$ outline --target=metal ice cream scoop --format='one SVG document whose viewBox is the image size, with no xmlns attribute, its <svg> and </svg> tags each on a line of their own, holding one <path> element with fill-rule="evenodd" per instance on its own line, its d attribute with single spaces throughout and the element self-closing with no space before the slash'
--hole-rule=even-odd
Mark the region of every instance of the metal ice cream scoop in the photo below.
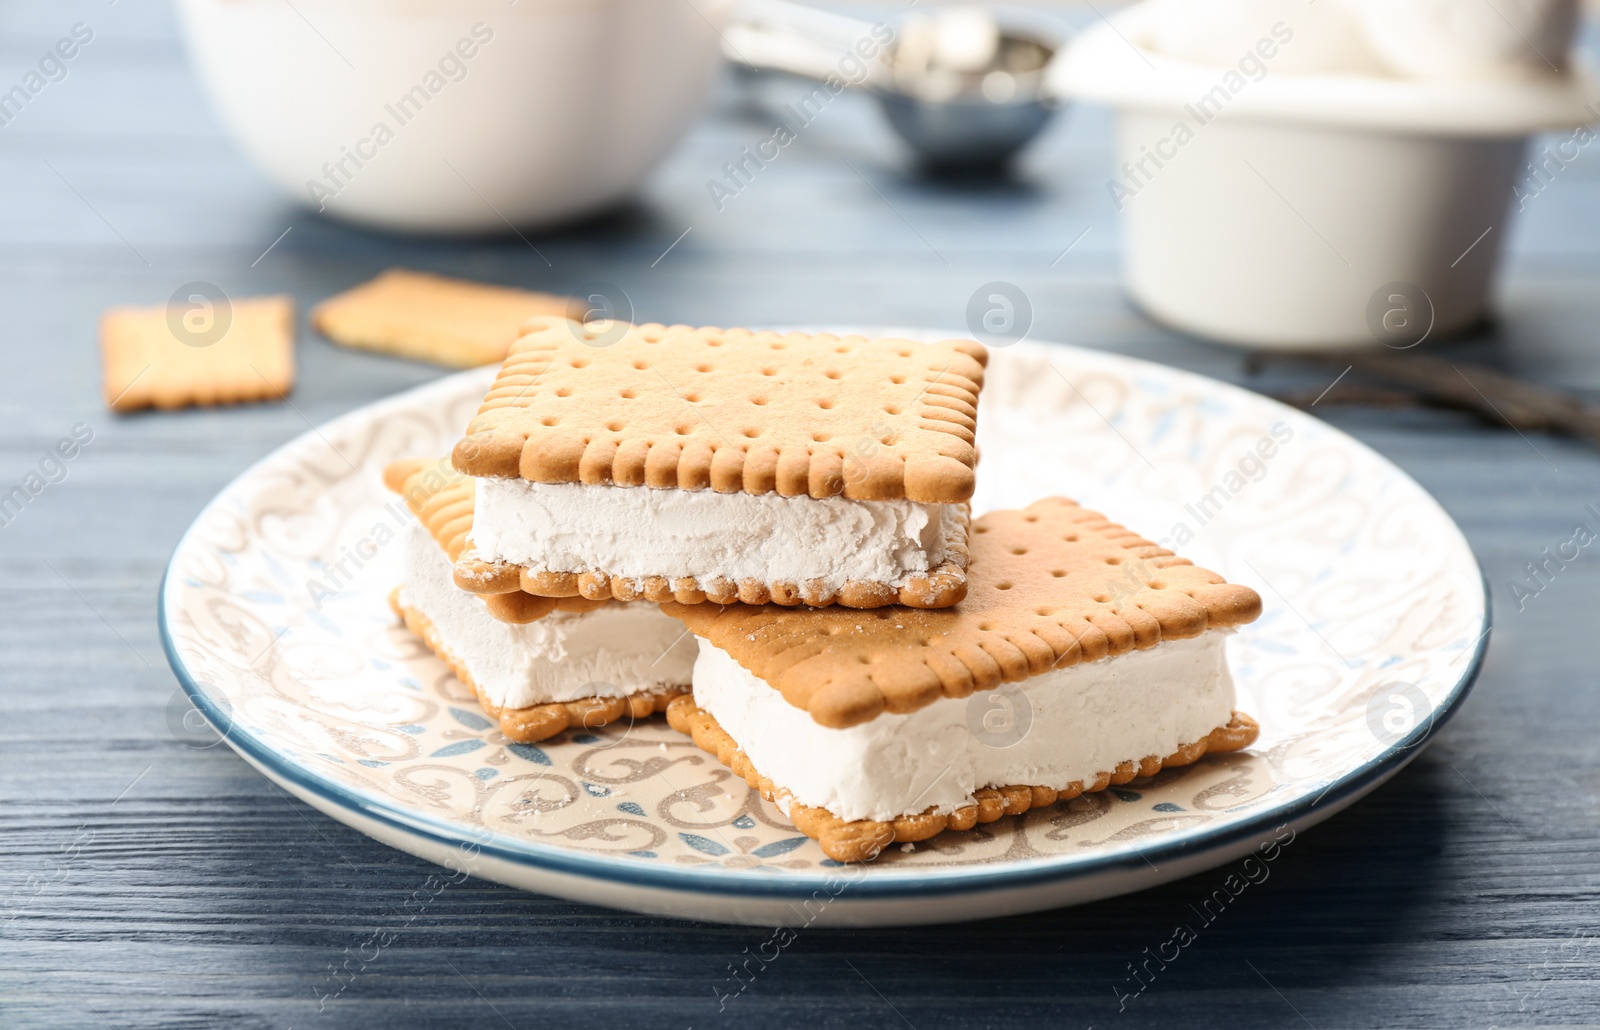
<svg viewBox="0 0 1600 1030">
<path fill-rule="evenodd" d="M 1059 43 L 1037 28 L 1004 24 L 985 8 L 959 7 L 902 16 L 891 25 L 874 24 L 781 0 L 747 0 L 724 35 L 728 57 L 739 65 L 800 75 L 822 82 L 865 89 L 877 97 L 892 127 L 929 165 L 939 169 L 966 170 L 1000 168 L 1045 127 L 1059 106 L 1045 88 L 1045 71 Z"/>
</svg>

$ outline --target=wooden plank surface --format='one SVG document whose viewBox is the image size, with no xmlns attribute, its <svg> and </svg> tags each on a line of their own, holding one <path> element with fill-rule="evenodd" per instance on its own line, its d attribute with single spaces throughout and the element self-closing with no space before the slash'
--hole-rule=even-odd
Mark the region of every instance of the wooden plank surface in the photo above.
<svg viewBox="0 0 1600 1030">
<path fill-rule="evenodd" d="M 0 136 L 0 486 L 8 488 L 79 422 L 96 433 L 86 452 L 0 535 L 0 1027 L 738 1026 L 1491 1027 L 1600 1025 L 1600 632 L 1600 556 L 1587 552 L 1521 613 L 1506 584 L 1523 564 L 1568 535 L 1585 502 L 1600 503 L 1600 458 L 1578 444 L 1491 428 L 1465 415 L 1419 410 L 1317 409 L 1415 475 L 1461 523 L 1486 568 L 1499 618 L 1484 674 L 1470 702 L 1429 751 L 1369 799 L 1296 842 L 1255 888 L 1133 999 L 1128 967 L 1165 940 L 1217 873 L 1091 906 L 964 926 L 896 931 L 808 931 L 722 1012 L 715 993 L 766 932 L 621 915 L 473 881 L 449 888 L 412 920 L 400 908 L 432 867 L 366 839 L 283 795 L 228 751 L 187 748 L 168 728 L 177 686 L 160 653 L 153 608 L 161 568 L 192 515 L 241 468 L 315 423 L 443 373 L 439 369 L 337 349 L 304 330 L 294 404 L 113 420 L 100 406 L 94 323 L 110 303 L 160 303 L 181 282 L 204 278 L 238 294 L 290 291 L 306 306 L 393 263 L 558 291 L 601 278 L 623 287 L 641 319 L 703 323 L 901 324 L 961 328 L 972 289 L 993 279 L 1018 283 L 1036 309 L 1035 336 L 1148 357 L 1262 389 L 1321 389 L 1328 373 L 1278 368 L 1252 376 L 1240 355 L 1154 327 L 1130 309 L 1117 287 L 1117 224 L 1102 187 L 1109 164 L 1109 118 L 1076 109 L 1041 143 L 1012 182 L 983 188 L 917 180 L 869 107 L 843 100 L 720 212 L 703 185 L 738 148 L 770 132 L 770 119 L 728 84 L 712 112 L 630 208 L 587 225 L 531 237 L 549 264 L 517 238 L 445 243 L 377 236 L 323 221 L 281 199 L 227 142 L 192 81 L 166 4 L 17 1 L 0 8 L 0 84 L 14 81 L 75 20 L 95 25 L 95 43 Z M 1497 326 L 1446 351 L 1570 388 L 1600 388 L 1600 157 L 1586 150 L 1515 224 Z M 330 1003 L 331 971 L 377 927 L 397 937 Z"/>
</svg>

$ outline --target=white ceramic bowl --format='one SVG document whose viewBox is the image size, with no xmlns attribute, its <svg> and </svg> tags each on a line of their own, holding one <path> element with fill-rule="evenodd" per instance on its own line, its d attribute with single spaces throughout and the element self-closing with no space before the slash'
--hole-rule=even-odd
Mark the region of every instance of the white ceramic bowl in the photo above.
<svg viewBox="0 0 1600 1030">
<path fill-rule="evenodd" d="M 1065 96 L 1110 104 L 1118 110 L 1117 168 L 1105 187 L 1123 215 L 1126 287 L 1135 301 L 1160 322 L 1223 342 L 1276 350 L 1341 345 L 1414 344 L 1418 325 L 1439 337 L 1483 318 L 1527 138 L 1536 132 L 1574 127 L 1595 118 L 1596 86 L 1584 70 L 1527 81 L 1426 82 L 1353 75 L 1296 75 L 1271 72 L 1224 95 L 1213 94 L 1229 70 L 1166 58 L 1146 45 L 1154 29 L 1148 8 L 1134 7 L 1080 36 L 1052 71 L 1055 88 Z"/>
<path fill-rule="evenodd" d="M 178 0 L 192 59 L 215 107 L 247 155 L 289 194 L 343 220 L 405 231 L 464 233 L 548 224 L 599 210 L 629 196 L 699 115 L 720 64 L 717 25 L 726 13 L 724 0 L 391 0 Z"/>
</svg>

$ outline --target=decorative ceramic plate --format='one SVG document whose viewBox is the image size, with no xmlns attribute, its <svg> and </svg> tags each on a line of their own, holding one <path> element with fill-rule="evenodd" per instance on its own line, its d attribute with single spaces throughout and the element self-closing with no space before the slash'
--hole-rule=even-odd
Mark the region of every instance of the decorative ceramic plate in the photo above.
<svg viewBox="0 0 1600 1030">
<path fill-rule="evenodd" d="M 175 551 L 161 591 L 161 621 L 167 655 L 193 702 L 230 746 L 277 783 L 322 811 L 388 844 L 457 870 L 543 893 L 640 912 L 751 924 L 882 925 L 953 921 L 1043 909 L 1125 893 L 1229 862 L 1324 819 L 1373 789 L 1412 758 L 1466 695 L 1487 642 L 1487 599 L 1477 563 L 1456 525 L 1416 483 L 1373 451 L 1306 415 L 1236 387 L 1156 365 L 1062 346 L 1025 343 L 993 352 L 978 425 L 983 456 L 975 510 L 1021 506 L 1045 495 L 1066 494 L 1263 594 L 1265 614 L 1229 642 L 1240 702 L 1263 726 L 1254 748 L 889 853 L 867 866 L 838 866 L 726 768 L 655 718 L 522 746 L 505 740 L 465 688 L 392 617 L 385 596 L 396 581 L 399 531 L 409 516 L 381 484 L 380 469 L 393 458 L 447 454 L 487 387 L 493 370 L 465 372 L 367 407 L 304 435 L 245 472 L 203 511 Z"/>
</svg>

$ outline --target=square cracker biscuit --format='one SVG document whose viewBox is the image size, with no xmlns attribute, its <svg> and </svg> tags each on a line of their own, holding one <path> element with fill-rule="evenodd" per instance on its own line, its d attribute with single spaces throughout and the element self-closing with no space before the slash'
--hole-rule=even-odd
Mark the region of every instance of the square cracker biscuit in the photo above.
<svg viewBox="0 0 1600 1030">
<path fill-rule="evenodd" d="M 174 306 L 111 309 L 102 316 L 100 327 L 105 402 L 112 411 L 124 412 L 151 407 L 171 409 L 200 405 L 217 405 L 283 398 L 294 386 L 294 303 L 288 296 L 235 299 L 223 310 L 212 310 L 203 330 L 185 329 L 195 314 Z M 210 330 L 228 319 L 220 338 L 212 340 Z"/>
<path fill-rule="evenodd" d="M 473 367 L 502 361 L 521 326 L 531 318 L 542 316 L 583 319 L 584 307 L 574 299 L 394 268 L 372 280 L 325 301 L 312 310 L 312 323 L 319 332 L 341 345 L 455 367 Z"/>
<path fill-rule="evenodd" d="M 969 500 L 974 486 L 976 408 L 987 352 L 975 341 L 951 340 L 925 345 L 905 340 L 648 324 L 609 331 L 546 318 L 527 325 L 452 456 L 455 469 L 472 476 L 519 477 L 543 483 L 607 484 L 778 495 L 956 504 Z"/>
<path fill-rule="evenodd" d="M 944 609 L 811 610 L 737 604 L 725 606 L 664 603 L 662 607 L 824 726 L 844 729 L 886 713 L 909 713 L 943 698 L 959 698 L 1058 669 L 1253 621 L 1261 612 L 1261 598 L 1249 587 L 1232 584 L 1066 498 L 1049 498 L 1023 509 L 991 512 L 975 521 L 970 542 L 966 598 Z"/>
<path fill-rule="evenodd" d="M 446 459 L 406 459 L 390 463 L 384 470 L 384 484 L 404 500 L 408 508 L 453 564 L 465 550 L 473 519 L 475 485 L 472 479 L 454 472 Z M 533 622 L 555 611 L 578 612 L 591 611 L 609 602 L 576 597 L 543 597 L 516 590 L 482 595 L 490 614 L 500 621 L 516 624 Z"/>
</svg>

